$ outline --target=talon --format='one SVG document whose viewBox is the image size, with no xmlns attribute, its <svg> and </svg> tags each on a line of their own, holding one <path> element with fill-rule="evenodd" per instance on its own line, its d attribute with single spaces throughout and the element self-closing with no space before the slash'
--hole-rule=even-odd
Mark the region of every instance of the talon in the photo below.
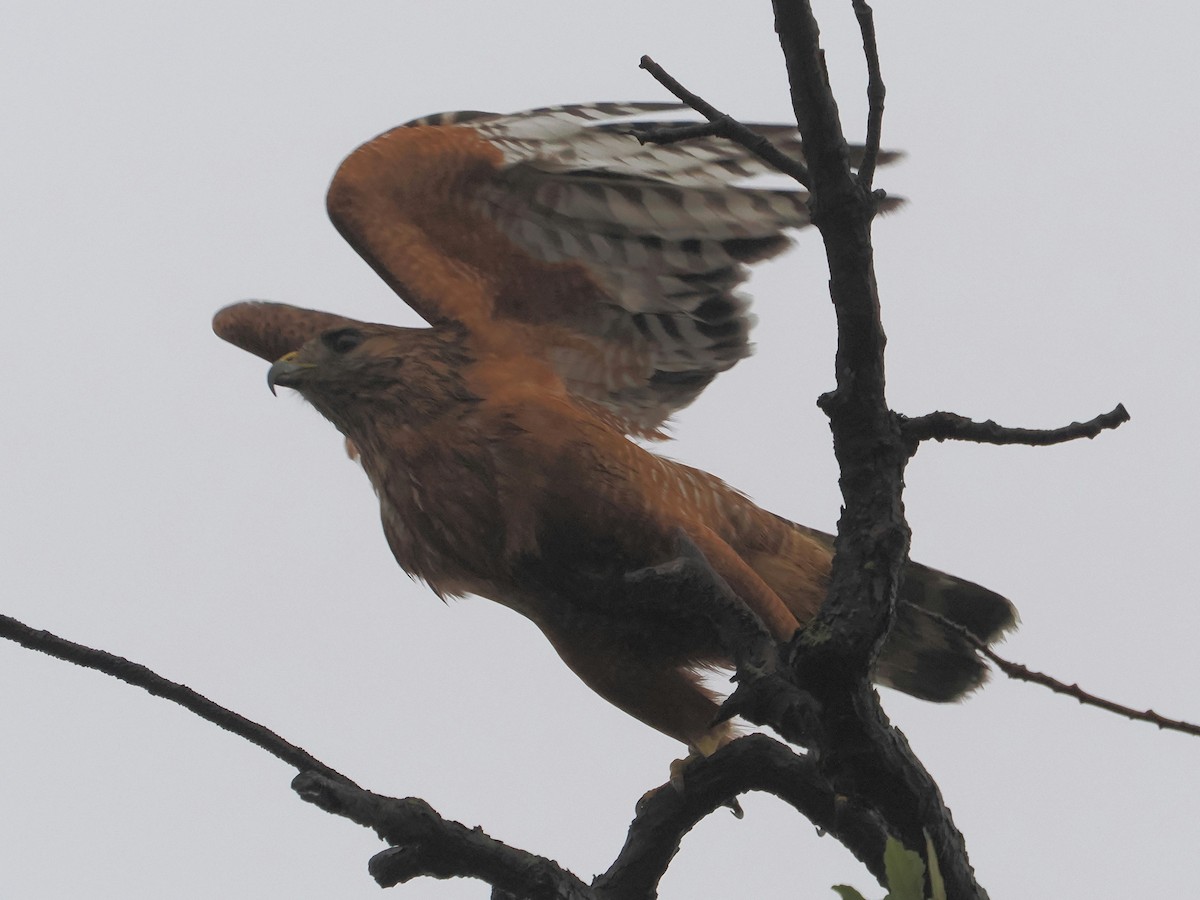
<svg viewBox="0 0 1200 900">
<path fill-rule="evenodd" d="M 681 796 L 684 792 L 684 771 L 690 762 L 697 759 L 702 758 L 701 754 L 691 751 L 686 758 L 673 760 L 670 765 L 670 770 L 669 783 Z"/>
</svg>

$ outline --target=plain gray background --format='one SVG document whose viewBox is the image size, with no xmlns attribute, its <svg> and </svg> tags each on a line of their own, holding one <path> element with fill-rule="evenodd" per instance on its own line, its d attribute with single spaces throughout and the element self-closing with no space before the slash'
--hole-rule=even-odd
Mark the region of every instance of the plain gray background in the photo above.
<svg viewBox="0 0 1200 900">
<path fill-rule="evenodd" d="M 477 598 L 444 606 L 395 567 L 378 527 L 375 499 L 332 428 L 293 396 L 270 397 L 263 364 L 211 336 L 211 313 L 235 299 L 262 297 L 409 325 L 417 322 L 325 221 L 322 193 L 341 158 L 360 142 L 411 117 L 448 108 L 515 110 L 554 102 L 664 98 L 636 61 L 647 52 L 709 101 L 748 120 L 786 121 L 790 110 L 768 2 L 723 2 L 155 3 L 7 2 L 0 36 L 3 349 L 0 353 L 0 607 L 5 614 L 140 661 L 275 729 L 375 791 L 424 797 L 444 813 L 591 877 L 617 854 L 638 796 L 663 780 L 680 748 L 591 695 L 523 619 Z M 1179 1 L 1143 6 L 1112 2 L 878 3 L 879 42 L 889 94 L 884 143 L 910 154 L 878 183 L 912 202 L 876 226 L 878 272 L 889 338 L 890 402 L 909 415 L 941 408 L 1015 425 L 1054 427 L 1126 403 L 1134 420 L 1113 435 L 1049 450 L 927 445 L 910 467 L 907 498 L 917 558 L 1006 592 L 1024 617 L 1005 653 L 1115 699 L 1198 720 L 1195 586 L 1200 315 L 1196 311 L 1196 5 Z M 372 834 L 300 802 L 287 787 L 293 773 L 261 751 L 133 688 L 0 643 L 0 891 L 7 897 L 372 897 L 365 861 L 381 846 Z M 1193 894 L 1200 743 L 999 678 L 964 704 L 940 708 L 889 693 L 885 705 L 939 781 L 993 898 L 1183 896 Z M 795 250 L 754 278 L 757 352 L 679 417 L 670 455 L 720 474 L 776 513 L 831 529 L 840 504 L 826 423 L 813 401 L 831 385 L 834 337 L 818 235 L 804 232 Z M 770 797 L 748 796 L 744 822 L 718 813 L 691 834 L 661 888 L 664 897 L 830 897 L 834 881 L 882 894 L 848 853 Z M 847 134 L 861 138 L 865 78 L 850 3 L 826 1 L 817 5 Z M 481 883 L 423 881 L 402 896 L 485 898 Z"/>
</svg>

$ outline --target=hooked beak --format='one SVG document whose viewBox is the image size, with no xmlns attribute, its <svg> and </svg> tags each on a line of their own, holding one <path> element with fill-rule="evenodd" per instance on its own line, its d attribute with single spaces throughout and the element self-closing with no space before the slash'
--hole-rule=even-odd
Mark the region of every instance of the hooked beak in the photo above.
<svg viewBox="0 0 1200 900">
<path fill-rule="evenodd" d="M 313 368 L 312 364 L 297 362 L 298 350 L 286 354 L 273 363 L 268 372 L 267 379 L 268 386 L 274 396 L 276 392 L 276 386 L 294 387 L 300 376 L 305 370 Z"/>
</svg>

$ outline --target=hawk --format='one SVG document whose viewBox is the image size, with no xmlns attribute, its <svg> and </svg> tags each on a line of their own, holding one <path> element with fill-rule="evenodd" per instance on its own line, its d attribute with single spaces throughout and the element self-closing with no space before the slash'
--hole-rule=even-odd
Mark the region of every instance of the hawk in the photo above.
<svg viewBox="0 0 1200 900">
<path fill-rule="evenodd" d="M 833 538 L 769 513 L 713 475 L 657 455 L 633 438 L 658 439 L 669 415 L 693 401 L 711 380 L 749 354 L 752 318 L 739 291 L 749 264 L 775 256 L 789 246 L 787 232 L 810 222 L 805 192 L 744 184 L 767 169 L 738 145 L 710 137 L 672 145 L 641 144 L 636 135 L 682 107 L 666 103 L 594 103 L 501 114 L 456 111 L 418 119 L 371 139 L 342 162 L 328 191 L 327 210 L 342 236 L 431 327 L 404 329 L 271 302 L 242 302 L 220 310 L 213 322 L 218 336 L 272 363 L 267 382 L 296 390 L 343 434 L 379 497 L 383 529 L 399 566 L 444 598 L 476 593 L 530 618 L 577 676 L 614 705 L 703 754 L 733 737 L 731 724 L 712 725 L 718 700 L 701 682 L 701 671 L 730 666 L 723 640 L 700 615 L 694 621 L 645 599 L 629 603 L 625 574 L 670 560 L 680 532 L 690 538 L 718 573 L 782 642 L 813 617 L 826 592 Z M 1016 623 L 1011 603 L 983 587 L 914 563 L 905 572 L 897 621 L 878 658 L 874 680 L 927 700 L 952 701 L 981 683 L 986 671 L 966 639 L 913 607 L 931 610 L 989 642 Z M 800 137 L 790 126 L 754 125 L 785 152 L 800 158 Z"/>
</svg>

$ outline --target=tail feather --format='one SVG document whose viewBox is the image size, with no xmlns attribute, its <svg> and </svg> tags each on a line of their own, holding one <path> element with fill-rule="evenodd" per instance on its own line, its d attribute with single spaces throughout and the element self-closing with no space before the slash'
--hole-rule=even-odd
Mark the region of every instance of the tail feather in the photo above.
<svg viewBox="0 0 1200 900">
<path fill-rule="evenodd" d="M 961 627 L 980 640 L 989 643 L 999 638 L 1018 623 L 1016 610 L 1006 598 L 979 585 L 915 563 L 909 563 L 900 593 L 896 622 L 877 660 L 875 678 L 879 682 L 925 700 L 944 702 L 956 700 L 982 684 L 987 676 L 987 668 L 970 641 L 942 622 L 922 612 L 927 611 Z"/>
</svg>

